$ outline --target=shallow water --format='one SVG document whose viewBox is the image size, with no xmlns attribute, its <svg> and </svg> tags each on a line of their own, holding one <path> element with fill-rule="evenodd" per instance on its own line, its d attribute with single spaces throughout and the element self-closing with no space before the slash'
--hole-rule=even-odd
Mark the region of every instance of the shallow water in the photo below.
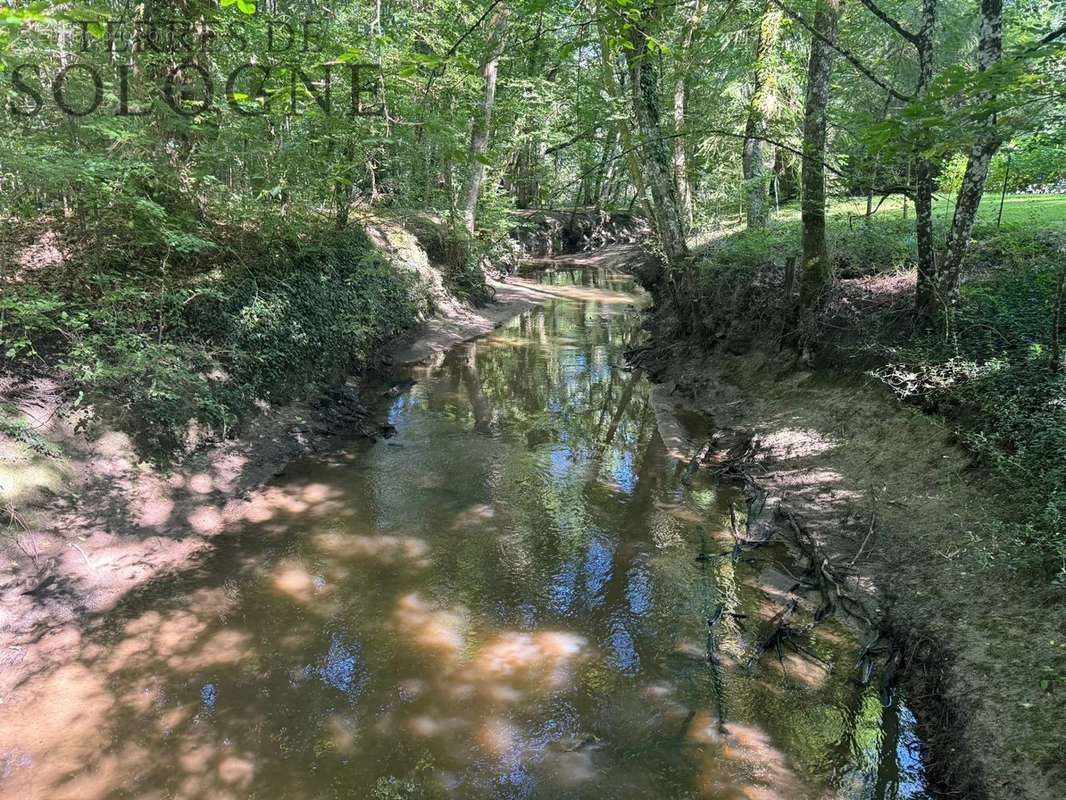
<svg viewBox="0 0 1066 800">
<path fill-rule="evenodd" d="M 802 646 L 756 657 L 756 645 L 788 598 L 788 554 L 778 546 L 698 563 L 694 556 L 731 548 L 729 512 L 736 495 L 701 470 L 689 481 L 658 433 L 647 381 L 624 368 L 621 354 L 641 336 L 629 280 L 603 271 L 546 275 L 561 299 L 396 377 L 417 379 L 414 387 L 382 402 L 396 434 L 371 445 L 357 440 L 291 466 L 268 491 L 251 499 L 248 530 L 225 538 L 194 568 L 152 584 L 90 627 L 80 640 L 77 660 L 48 675 L 34 675 L 39 697 L 22 718 L 15 746 L 0 755 L 0 796 L 46 798 L 740 798 L 764 800 L 838 796 L 881 800 L 924 797 L 913 719 L 904 706 L 883 707 L 875 684 L 860 686 L 854 668 L 860 644 L 835 620 L 815 627 Z"/>
</svg>

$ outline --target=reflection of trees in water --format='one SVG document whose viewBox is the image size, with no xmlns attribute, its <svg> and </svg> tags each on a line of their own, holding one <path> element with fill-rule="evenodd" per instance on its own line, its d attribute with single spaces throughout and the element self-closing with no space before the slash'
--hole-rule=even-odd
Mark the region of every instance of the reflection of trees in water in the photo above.
<svg viewBox="0 0 1066 800">
<path fill-rule="evenodd" d="M 312 465 L 307 487 L 291 475 L 285 485 L 301 502 L 280 503 L 245 537 L 183 575 L 154 585 L 81 636 L 74 665 L 36 677 L 33 688 L 54 693 L 51 720 L 68 720 L 39 737 L 55 753 L 36 775 L 47 796 L 117 797 L 152 785 L 178 796 L 245 796 L 255 790 L 298 798 L 365 791 L 382 775 L 408 775 L 426 754 L 464 780 L 494 782 L 508 763 L 524 788 L 538 786 L 537 763 L 607 797 L 623 786 L 644 786 L 679 795 L 696 785 L 711 796 L 750 790 L 802 797 L 795 774 L 819 777 L 865 761 L 875 800 L 888 800 L 899 781 L 892 721 L 846 669 L 853 647 L 839 630 L 811 647 L 841 668 L 804 682 L 799 662 L 782 669 L 769 659 L 750 675 L 735 669 L 751 635 L 726 616 L 715 631 L 723 658 L 721 687 L 713 686 L 699 654 L 710 610 L 693 545 L 702 529 L 728 538 L 722 517 L 730 497 L 698 474 L 691 490 L 682 486 L 656 429 L 646 380 L 621 369 L 621 353 L 637 333 L 636 318 L 591 303 L 558 303 L 524 316 L 514 327 L 451 351 L 400 409 L 401 447 L 381 444 L 348 470 Z M 755 621 L 770 600 L 756 585 L 760 566 L 723 559 L 708 567 L 718 603 Z M 722 688 L 730 715 L 724 734 L 716 729 Z M 402 441 L 404 426 L 418 424 L 418 437 Z M 78 708 L 77 719 L 61 713 L 64 704 Z M 695 641 L 696 659 L 683 655 Z"/>
</svg>

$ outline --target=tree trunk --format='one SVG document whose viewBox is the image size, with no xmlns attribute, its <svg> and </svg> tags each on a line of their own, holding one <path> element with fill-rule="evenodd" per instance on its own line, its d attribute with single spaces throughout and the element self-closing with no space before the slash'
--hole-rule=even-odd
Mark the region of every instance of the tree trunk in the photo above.
<svg viewBox="0 0 1066 800">
<path fill-rule="evenodd" d="M 802 227 L 802 276 L 800 304 L 805 317 L 812 316 L 822 301 L 831 282 L 832 276 L 825 235 L 825 180 L 826 118 L 833 58 L 833 50 L 829 43 L 835 43 L 841 0 L 819 0 L 814 22 L 815 29 L 820 35 L 812 37 L 808 71 L 803 133 L 802 196 L 801 205 Z"/>
<path fill-rule="evenodd" d="M 791 154 L 781 148 L 775 148 L 773 171 L 777 185 L 778 201 L 783 203 L 791 200 L 797 196 L 797 169 Z"/>
<path fill-rule="evenodd" d="M 754 84 L 748 112 L 743 143 L 742 166 L 747 198 L 747 224 L 749 228 L 764 228 L 769 218 L 769 188 L 767 167 L 763 143 L 775 101 L 776 75 L 773 53 L 781 24 L 782 12 L 775 5 L 767 5 L 761 18 L 756 46 L 754 72 Z"/>
<path fill-rule="evenodd" d="M 616 127 L 612 126 L 607 130 L 598 168 L 595 174 L 591 192 L 591 205 L 597 209 L 601 208 L 605 192 L 609 186 L 613 176 L 615 161 L 613 157 L 618 136 Z"/>
<path fill-rule="evenodd" d="M 632 48 L 625 51 L 632 101 L 640 142 L 640 163 L 646 185 L 650 191 L 658 227 L 657 233 L 668 263 L 675 264 L 687 255 L 686 230 L 679 205 L 672 173 L 672 161 L 661 132 L 659 116 L 659 99 L 655 63 L 647 46 L 648 36 L 643 28 L 653 18 L 644 11 L 629 31 Z"/>
<path fill-rule="evenodd" d="M 938 297 L 938 268 L 932 216 L 933 182 L 933 168 L 928 158 L 919 154 L 915 166 L 915 202 L 917 254 L 916 314 L 920 324 L 928 324 L 936 316 L 936 310 L 941 304 Z M 920 29 L 914 41 L 918 51 L 919 75 L 915 94 L 917 98 L 923 97 L 932 78 L 934 66 L 934 32 L 936 17 L 936 0 L 923 0 Z"/>
<path fill-rule="evenodd" d="M 916 221 L 917 257 L 916 312 L 920 321 L 929 322 L 935 317 L 937 308 L 941 305 L 938 295 L 938 270 L 935 238 L 933 228 L 932 210 L 933 188 L 932 166 L 927 158 L 919 157 L 915 169 L 915 196 L 914 200 Z"/>
<path fill-rule="evenodd" d="M 342 150 L 341 173 L 335 183 L 334 190 L 335 208 L 336 206 L 335 226 L 338 231 L 345 229 L 349 221 L 351 206 L 354 198 L 355 172 L 354 162 L 355 152 L 355 145 L 350 139 L 345 144 Z"/>
<path fill-rule="evenodd" d="M 682 37 L 674 84 L 673 113 L 673 167 L 680 211 L 686 227 L 691 227 L 694 221 L 692 193 L 692 189 L 688 174 L 687 151 L 688 144 L 684 135 L 688 88 L 688 71 L 690 63 L 690 54 L 693 37 L 706 11 L 708 0 L 695 0 L 691 14 L 686 24 Z"/>
<path fill-rule="evenodd" d="M 615 65 L 612 51 L 609 47 L 606 32 L 601 22 L 599 27 L 600 59 L 601 76 L 604 86 L 615 107 L 615 117 L 614 124 L 621 139 L 624 157 L 628 173 L 635 189 L 634 201 L 638 200 L 653 230 L 658 233 L 658 224 L 652 204 L 649 202 L 647 189 L 639 163 L 634 134 L 628 121 L 634 115 L 627 105 L 624 94 L 615 75 Z"/>
<path fill-rule="evenodd" d="M 501 2 L 489 23 L 489 30 L 486 46 L 486 57 L 481 70 L 484 87 L 482 102 L 472 127 L 469 152 L 470 160 L 469 173 L 463 190 L 460 211 L 465 226 L 472 234 L 475 230 L 478 200 L 485 171 L 484 157 L 488 150 L 489 138 L 496 91 L 498 64 L 503 48 L 510 13 L 509 6 Z"/>
<path fill-rule="evenodd" d="M 948 237 L 940 291 L 948 312 L 957 303 L 962 265 L 983 194 L 991 160 L 1000 145 L 995 129 L 995 114 L 985 123 L 971 148 L 962 184 L 959 190 L 951 229 Z M 979 70 L 983 73 L 998 61 L 1002 52 L 1002 0 L 980 0 L 982 23 L 977 58 Z M 978 102 L 989 102 L 992 98 L 990 93 L 984 92 L 978 96 Z"/>
</svg>

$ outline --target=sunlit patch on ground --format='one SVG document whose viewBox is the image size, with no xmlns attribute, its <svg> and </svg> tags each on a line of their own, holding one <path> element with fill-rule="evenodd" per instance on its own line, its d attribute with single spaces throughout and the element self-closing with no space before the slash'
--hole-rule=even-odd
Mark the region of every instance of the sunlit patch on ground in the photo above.
<svg viewBox="0 0 1066 800">
<path fill-rule="evenodd" d="M 320 577 L 312 573 L 300 562 L 293 560 L 284 560 L 274 568 L 274 585 L 276 589 L 298 602 L 305 604 L 310 603 L 318 590 L 324 587 Z"/>
<path fill-rule="evenodd" d="M 785 755 L 773 747 L 768 736 L 757 727 L 736 723 L 728 723 L 720 729 L 717 720 L 710 711 L 698 711 L 690 724 L 688 742 L 698 749 L 697 760 L 700 766 L 697 782 L 701 796 L 710 800 L 792 800 L 807 796 L 802 784 L 788 764 Z"/>
<path fill-rule="evenodd" d="M 364 562 L 368 565 L 395 567 L 424 568 L 430 565 L 430 549 L 425 540 L 417 537 L 391 535 L 387 534 L 365 535 L 337 532 L 325 532 L 313 535 L 312 543 L 318 549 L 336 558 L 346 561 Z"/>
<path fill-rule="evenodd" d="M 488 642 L 475 653 L 469 663 L 459 672 L 459 679 L 468 679 L 476 685 L 494 681 L 508 681 L 541 689 L 560 689 L 571 679 L 575 662 L 588 643 L 581 637 L 570 633 L 558 632 L 519 633 L 505 632 Z"/>
<path fill-rule="evenodd" d="M 458 656 L 464 645 L 464 637 L 465 623 L 461 614 L 437 609 L 425 601 L 417 594 L 412 593 L 399 598 L 393 613 L 394 623 L 399 634 L 408 638 L 418 646 L 448 656 Z"/>
</svg>

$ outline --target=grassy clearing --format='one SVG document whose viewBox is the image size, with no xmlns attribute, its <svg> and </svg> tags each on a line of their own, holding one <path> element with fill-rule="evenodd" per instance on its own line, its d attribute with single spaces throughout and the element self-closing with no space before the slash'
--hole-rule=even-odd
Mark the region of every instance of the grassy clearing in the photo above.
<svg viewBox="0 0 1066 800">
<path fill-rule="evenodd" d="M 1007 194 L 1003 201 L 1002 228 L 1016 228 L 1032 226 L 1066 228 L 1066 195 Z M 873 203 L 877 210 L 872 219 L 881 222 L 892 217 L 902 220 L 914 221 L 914 207 L 911 201 L 904 202 L 903 195 L 893 195 L 882 200 L 875 196 Z M 831 218 L 851 218 L 855 223 L 866 216 L 866 198 L 838 198 L 829 200 L 827 212 Z M 979 210 L 977 224 L 978 228 L 994 227 L 999 216 L 1000 197 L 998 193 L 986 194 Z M 934 217 L 940 224 L 949 224 L 954 208 L 954 197 L 938 196 L 934 202 Z M 794 203 L 783 207 L 773 216 L 776 222 L 798 221 L 800 217 L 799 205 Z"/>
</svg>

